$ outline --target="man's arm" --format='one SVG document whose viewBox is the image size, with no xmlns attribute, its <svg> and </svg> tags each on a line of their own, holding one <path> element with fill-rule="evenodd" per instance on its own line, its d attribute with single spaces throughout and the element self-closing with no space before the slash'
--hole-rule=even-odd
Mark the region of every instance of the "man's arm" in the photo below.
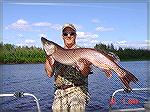
<svg viewBox="0 0 150 112">
<path fill-rule="evenodd" d="M 54 64 L 55 60 L 51 57 L 53 56 L 46 56 L 45 69 L 46 72 L 48 77 L 52 77 L 53 76 L 53 72 Z"/>
</svg>

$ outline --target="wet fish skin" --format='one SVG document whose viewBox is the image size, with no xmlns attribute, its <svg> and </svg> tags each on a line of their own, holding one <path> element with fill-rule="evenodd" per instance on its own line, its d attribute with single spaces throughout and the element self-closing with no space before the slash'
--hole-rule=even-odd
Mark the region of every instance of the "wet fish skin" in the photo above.
<svg viewBox="0 0 150 112">
<path fill-rule="evenodd" d="M 43 37 L 41 37 L 41 42 L 42 40 L 43 47 L 46 52 L 47 55 L 52 55 L 53 58 L 57 61 L 63 64 L 70 65 L 76 65 L 79 60 L 83 59 L 87 60 L 93 64 L 94 65 L 102 69 L 105 73 L 107 77 L 111 77 L 112 73 L 111 71 L 113 71 L 117 74 L 124 85 L 126 90 L 129 91 L 131 91 L 132 90 L 130 86 L 130 82 L 134 82 L 134 83 L 138 81 L 138 79 L 130 72 L 126 70 L 122 67 L 117 64 L 115 59 L 110 55 L 109 56 L 106 52 L 100 51 L 99 52 L 94 49 L 90 48 L 85 48 L 69 49 L 65 49 L 60 46 L 57 44 L 51 41 L 50 41 Z"/>
</svg>

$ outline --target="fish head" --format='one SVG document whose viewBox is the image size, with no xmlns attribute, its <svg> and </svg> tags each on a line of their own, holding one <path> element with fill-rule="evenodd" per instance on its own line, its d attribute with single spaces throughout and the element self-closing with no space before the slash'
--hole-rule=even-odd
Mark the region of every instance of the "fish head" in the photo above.
<svg viewBox="0 0 150 112">
<path fill-rule="evenodd" d="M 55 52 L 56 48 L 55 44 L 51 41 L 50 41 L 43 37 L 41 37 L 41 41 L 43 45 L 43 49 L 44 49 L 47 55 L 51 55 Z"/>
</svg>

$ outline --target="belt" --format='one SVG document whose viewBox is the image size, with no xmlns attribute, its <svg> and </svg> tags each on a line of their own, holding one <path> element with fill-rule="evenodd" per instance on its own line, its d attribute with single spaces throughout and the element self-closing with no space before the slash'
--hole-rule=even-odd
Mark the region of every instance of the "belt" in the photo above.
<svg viewBox="0 0 150 112">
<path fill-rule="evenodd" d="M 62 85 L 56 88 L 59 89 L 65 90 L 65 89 L 73 87 L 75 85 Z"/>
</svg>

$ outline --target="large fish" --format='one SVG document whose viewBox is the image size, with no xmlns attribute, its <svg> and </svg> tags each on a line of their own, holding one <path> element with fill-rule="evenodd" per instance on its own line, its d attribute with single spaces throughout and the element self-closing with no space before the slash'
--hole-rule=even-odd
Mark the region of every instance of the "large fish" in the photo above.
<svg viewBox="0 0 150 112">
<path fill-rule="evenodd" d="M 130 82 L 134 82 L 134 83 L 138 81 L 138 80 L 134 75 L 117 64 L 117 63 L 114 57 L 111 55 L 102 51 L 96 51 L 95 49 L 89 48 L 83 48 L 69 49 L 65 49 L 60 46 L 57 44 L 51 41 L 50 41 L 43 37 L 41 37 L 41 42 L 42 40 L 43 47 L 46 53 L 46 55 L 50 55 L 57 61 L 63 64 L 68 65 L 77 65 L 81 67 L 82 63 L 78 64 L 80 59 L 81 61 L 82 59 L 86 60 L 90 62 L 95 66 L 102 69 L 105 73 L 106 73 L 107 77 L 111 77 L 112 73 L 111 71 L 114 71 L 119 77 L 123 83 L 125 87 L 125 90 L 130 91 L 132 90 L 130 86 Z"/>
</svg>

